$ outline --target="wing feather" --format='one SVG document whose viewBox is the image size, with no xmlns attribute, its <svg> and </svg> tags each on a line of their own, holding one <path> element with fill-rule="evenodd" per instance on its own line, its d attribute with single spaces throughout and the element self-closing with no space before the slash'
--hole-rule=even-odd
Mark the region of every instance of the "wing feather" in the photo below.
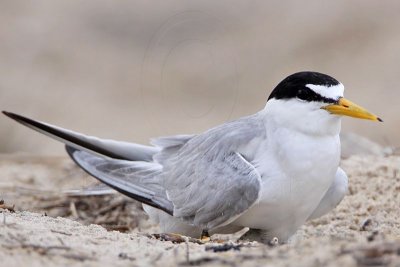
<svg viewBox="0 0 400 267">
<path fill-rule="evenodd" d="M 105 156 L 116 159 L 131 160 L 152 161 L 152 158 L 155 153 L 159 152 L 159 148 L 132 143 L 107 139 L 101 139 L 93 136 L 89 136 L 49 124 L 31 119 L 11 112 L 3 111 L 3 114 L 30 128 L 43 134 L 66 144 L 79 150 L 83 150 L 92 153 Z"/>
<path fill-rule="evenodd" d="M 160 184 L 157 179 L 161 171 L 161 166 L 155 163 L 129 161 L 100 157 L 84 151 L 80 151 L 68 146 L 66 146 L 67 151 L 71 157 L 81 168 L 100 181 L 119 192 L 141 202 L 162 210 L 172 215 L 172 203 L 167 199 L 164 188 Z"/>
<path fill-rule="evenodd" d="M 136 144 L 101 139 L 76 133 L 59 127 L 29 119 L 19 115 L 7 112 L 2 113 L 29 127 L 66 144 L 67 151 L 74 161 L 87 172 L 108 186 L 126 195 L 184 220 L 203 229 L 211 229 L 228 224 L 256 203 L 259 197 L 261 185 L 261 176 L 251 162 L 251 158 L 241 156 L 241 148 L 259 138 L 265 138 L 265 128 L 262 120 L 257 114 L 224 124 L 197 135 L 184 135 L 160 138 L 153 141 L 154 147 L 144 146 Z"/>
<path fill-rule="evenodd" d="M 257 116 L 251 116 L 219 126 L 199 135 L 195 136 L 189 140 L 175 153 L 169 156 L 163 164 L 163 186 L 166 190 L 168 198 L 173 204 L 174 208 L 173 212 L 174 216 L 180 217 L 191 223 L 204 229 L 212 229 L 227 224 L 236 218 L 256 203 L 259 197 L 261 185 L 261 178 L 255 167 L 240 154 L 240 147 L 245 143 L 249 143 L 255 138 L 265 135 L 265 129 Z"/>
</svg>

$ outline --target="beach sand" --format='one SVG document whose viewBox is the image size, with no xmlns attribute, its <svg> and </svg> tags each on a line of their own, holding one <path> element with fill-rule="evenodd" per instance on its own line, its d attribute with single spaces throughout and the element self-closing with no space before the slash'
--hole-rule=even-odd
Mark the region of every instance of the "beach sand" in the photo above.
<svg viewBox="0 0 400 267">
<path fill-rule="evenodd" d="M 383 156 L 353 156 L 342 161 L 341 165 L 349 175 L 350 186 L 348 194 L 335 210 L 323 217 L 308 223 L 300 229 L 289 244 L 269 246 L 253 242 L 237 243 L 234 236 L 224 236 L 225 243 L 212 242 L 208 244 L 198 244 L 191 242 L 176 243 L 161 240 L 153 235 L 159 229 L 149 221 L 138 203 L 119 195 L 88 197 L 68 197 L 59 192 L 88 185 L 94 181 L 65 157 L 41 157 L 25 155 L 2 155 L 0 159 L 0 172 L 2 176 L 0 187 L 4 201 L 0 216 L 0 255 L 3 266 L 173 266 L 181 265 L 202 266 L 369 266 L 373 265 L 400 266 L 400 156 L 395 155 Z"/>
</svg>

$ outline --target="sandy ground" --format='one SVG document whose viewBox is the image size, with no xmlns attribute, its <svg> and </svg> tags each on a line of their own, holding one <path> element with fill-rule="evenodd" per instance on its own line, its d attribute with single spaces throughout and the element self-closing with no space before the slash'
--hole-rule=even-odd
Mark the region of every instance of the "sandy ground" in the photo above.
<svg viewBox="0 0 400 267">
<path fill-rule="evenodd" d="M 137 203 L 119 195 L 98 197 L 67 197 L 59 192 L 68 189 L 77 188 L 90 184 L 92 179 L 76 168 L 69 159 L 62 157 L 57 158 L 2 155 L 0 159 L 0 186 L 4 202 L 0 217 L 0 256 L 3 266 L 137 266 L 172 266 L 181 265 L 204 266 L 379 266 L 400 266 L 400 156 L 392 155 L 384 157 L 368 156 L 354 156 L 342 161 L 342 167 L 348 172 L 350 179 L 350 189 L 348 195 L 333 212 L 302 227 L 294 237 L 290 244 L 271 247 L 254 242 L 236 243 L 234 237 L 222 244 L 214 242 L 205 245 L 190 242 L 177 244 L 155 238 L 152 234 L 158 231 L 157 227 L 151 224 Z"/>
</svg>

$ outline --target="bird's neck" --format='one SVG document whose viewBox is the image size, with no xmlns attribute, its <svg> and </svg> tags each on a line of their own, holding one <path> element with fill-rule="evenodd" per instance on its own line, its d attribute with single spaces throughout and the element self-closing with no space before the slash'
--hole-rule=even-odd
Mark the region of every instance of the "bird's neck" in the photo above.
<svg viewBox="0 0 400 267">
<path fill-rule="evenodd" d="M 315 136 L 335 136 L 339 135 L 341 128 L 341 117 L 332 115 L 321 109 L 317 108 L 313 110 L 303 110 L 303 107 L 296 107 L 296 104 L 290 105 L 281 105 L 277 102 L 273 102 L 269 101 L 263 110 L 259 112 L 260 115 L 265 123 L 266 127 L 281 128 L 285 128 L 291 131 L 306 135 Z"/>
</svg>

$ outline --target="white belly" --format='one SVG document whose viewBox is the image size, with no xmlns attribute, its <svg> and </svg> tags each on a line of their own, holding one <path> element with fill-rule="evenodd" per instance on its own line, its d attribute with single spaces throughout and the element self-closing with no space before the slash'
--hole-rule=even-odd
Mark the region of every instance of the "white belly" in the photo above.
<svg viewBox="0 0 400 267">
<path fill-rule="evenodd" d="M 306 136 L 300 136 L 297 138 L 287 138 L 281 132 L 280 135 L 283 140 L 293 140 L 293 143 L 281 143 L 272 150 L 273 144 L 262 144 L 261 151 L 254 160 L 256 166 L 262 177 L 263 185 L 259 201 L 232 224 L 268 231 L 269 238 L 277 237 L 281 240 L 286 240 L 303 224 L 316 208 L 333 181 L 339 164 L 340 156 L 340 142 L 338 137 L 311 139 Z M 279 142 L 279 137 L 276 137 L 275 142 Z M 263 146 L 266 148 L 262 151 Z"/>
</svg>

